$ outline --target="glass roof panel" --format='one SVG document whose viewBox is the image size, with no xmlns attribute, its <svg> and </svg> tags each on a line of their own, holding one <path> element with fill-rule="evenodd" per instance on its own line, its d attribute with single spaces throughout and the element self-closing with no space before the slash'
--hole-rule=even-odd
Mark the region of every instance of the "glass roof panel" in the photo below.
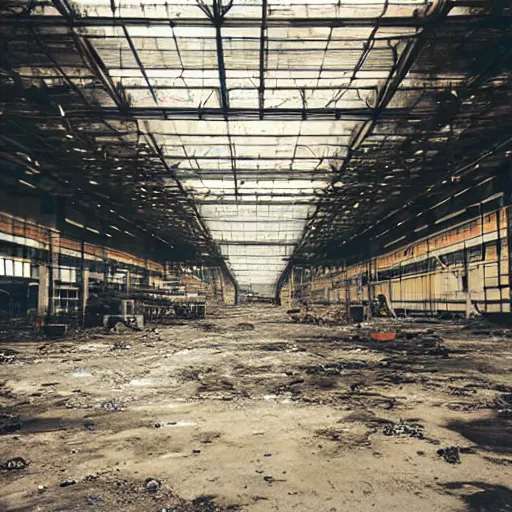
<svg viewBox="0 0 512 512">
<path fill-rule="evenodd" d="M 387 17 L 412 21 L 422 16 L 428 3 L 423 0 L 178 0 L 72 0 L 71 5 L 81 14 L 75 21 L 90 20 L 93 24 L 76 23 L 76 31 L 96 51 L 98 68 L 110 79 L 112 88 L 125 94 L 127 116 L 134 120 L 138 131 L 160 157 L 164 184 L 175 187 L 176 178 L 193 201 L 240 284 L 270 293 L 319 201 L 343 168 L 350 157 L 349 149 L 374 119 L 387 79 L 395 73 L 408 45 L 422 30 L 406 23 L 385 24 Z M 398 111 L 419 101 L 424 93 L 419 89 L 426 76 L 410 70 L 385 107 Z M 397 121 L 378 124 L 361 146 L 366 148 L 400 141 Z M 428 81 L 443 86 L 464 76 L 429 76 Z M 341 211 L 356 209 L 357 199 L 339 206 Z M 44 13 L 55 16 L 55 8 L 45 8 Z M 101 106 L 113 104 L 109 97 Z"/>
</svg>

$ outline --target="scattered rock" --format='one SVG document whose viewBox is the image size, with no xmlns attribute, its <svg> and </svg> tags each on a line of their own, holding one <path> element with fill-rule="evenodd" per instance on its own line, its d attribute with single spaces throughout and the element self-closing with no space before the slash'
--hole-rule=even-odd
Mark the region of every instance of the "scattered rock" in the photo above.
<svg viewBox="0 0 512 512">
<path fill-rule="evenodd" d="M 0 351 L 0 364 L 9 364 L 15 362 L 19 353 L 16 351 L 11 349 L 3 348 Z"/>
<path fill-rule="evenodd" d="M 47 486 L 43 485 L 38 485 L 38 492 L 41 493 L 45 492 L 47 490 Z"/>
<path fill-rule="evenodd" d="M 113 333 L 122 334 L 126 333 L 131 330 L 124 322 L 117 322 L 112 329 L 112 331 Z"/>
<path fill-rule="evenodd" d="M 131 345 L 130 345 L 123 341 L 116 341 L 112 347 L 111 349 L 112 351 L 117 350 L 127 350 L 131 349 Z"/>
<path fill-rule="evenodd" d="M 103 499 L 99 496 L 92 495 L 88 495 L 85 497 L 85 501 L 87 505 L 95 505 L 99 504 L 103 502 Z"/>
<path fill-rule="evenodd" d="M 7 414 L 2 414 L 4 415 L 0 415 L 0 434 L 7 434 L 12 433 L 22 428 L 22 425 L 19 419 L 19 417 Z"/>
<path fill-rule="evenodd" d="M 451 464 L 460 464 L 461 462 L 459 452 L 459 448 L 455 446 L 451 446 L 437 450 L 437 454 L 442 457 L 443 457 L 445 461 Z"/>
<path fill-rule="evenodd" d="M 26 460 L 21 457 L 14 457 L 1 464 L 0 465 L 0 469 L 5 470 L 11 471 L 12 470 L 19 470 L 24 469 L 30 464 Z"/>
<path fill-rule="evenodd" d="M 120 405 L 116 402 L 112 400 L 110 400 L 97 405 L 96 405 L 92 408 L 106 410 L 112 412 L 116 412 L 123 411 L 126 409 Z"/>
<path fill-rule="evenodd" d="M 93 430 L 95 426 L 95 422 L 93 420 L 87 419 L 89 420 L 84 421 L 83 425 L 86 429 L 91 430 Z"/>
<path fill-rule="evenodd" d="M 247 322 L 241 322 L 237 324 L 235 328 L 238 330 L 254 330 L 255 327 L 253 323 Z"/>
<path fill-rule="evenodd" d="M 383 429 L 383 434 L 387 436 L 408 437 L 412 437 L 420 439 L 424 439 L 425 438 L 423 430 L 424 428 L 423 426 L 417 423 L 410 423 L 400 422 L 402 423 L 385 425 Z"/>
<path fill-rule="evenodd" d="M 155 493 L 155 492 L 159 491 L 162 487 L 162 482 L 156 479 L 152 478 L 149 478 L 145 480 L 144 485 L 145 489 L 149 492 Z"/>
<path fill-rule="evenodd" d="M 69 480 L 65 480 L 61 482 L 60 482 L 59 486 L 62 487 L 66 487 L 74 485 L 77 483 L 76 480 L 72 479 L 67 479 Z"/>
</svg>

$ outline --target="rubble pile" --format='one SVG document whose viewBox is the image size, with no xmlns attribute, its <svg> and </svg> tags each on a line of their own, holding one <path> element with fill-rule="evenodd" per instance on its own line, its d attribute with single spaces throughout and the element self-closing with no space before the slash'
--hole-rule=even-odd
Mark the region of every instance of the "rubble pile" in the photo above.
<svg viewBox="0 0 512 512">
<path fill-rule="evenodd" d="M 16 362 L 19 353 L 15 350 L 4 348 L 0 350 L 0 364 L 8 364 Z"/>
<path fill-rule="evenodd" d="M 0 414 L 0 434 L 10 434 L 22 428 L 22 425 L 20 421 L 19 416 L 8 414 Z"/>
<path fill-rule="evenodd" d="M 342 304 L 328 306 L 316 305 L 311 306 L 307 305 L 297 309 L 293 309 L 286 311 L 293 322 L 302 323 L 308 323 L 316 325 L 323 325 L 327 326 L 336 325 L 344 325 L 348 323 L 348 315 L 346 306 Z"/>
<path fill-rule="evenodd" d="M 512 393 L 507 393 L 509 394 L 504 394 L 500 396 L 495 399 L 495 409 L 497 414 L 501 416 L 512 417 Z"/>
<path fill-rule="evenodd" d="M 416 423 L 411 423 L 402 422 L 398 423 L 394 423 L 390 424 L 384 426 L 383 433 L 385 436 L 408 437 L 412 437 L 420 439 L 424 439 L 424 428 L 422 424 Z"/>
<path fill-rule="evenodd" d="M 25 469 L 29 464 L 26 460 L 21 457 L 15 457 L 10 459 L 5 462 L 0 464 L 0 469 L 3 470 L 9 471 Z"/>
</svg>

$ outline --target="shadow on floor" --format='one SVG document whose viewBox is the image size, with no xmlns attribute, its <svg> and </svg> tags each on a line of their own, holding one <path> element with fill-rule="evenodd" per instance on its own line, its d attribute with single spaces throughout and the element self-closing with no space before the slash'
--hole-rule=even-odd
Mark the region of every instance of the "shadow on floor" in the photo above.
<svg viewBox="0 0 512 512">
<path fill-rule="evenodd" d="M 473 482 L 448 482 L 441 485 L 450 491 L 461 491 L 453 494 L 458 496 L 465 502 L 468 512 L 512 512 L 512 489 L 502 485 L 495 485 L 482 482 Z M 470 494 L 465 494 L 466 487 L 471 487 L 473 492 L 475 487 L 479 490 Z"/>
<path fill-rule="evenodd" d="M 512 453 L 512 418 L 498 415 L 494 415 L 493 417 L 484 419 L 479 419 L 471 421 L 454 421 L 446 425 L 447 428 L 460 434 L 480 447 L 490 451 L 504 454 L 508 454 Z"/>
</svg>

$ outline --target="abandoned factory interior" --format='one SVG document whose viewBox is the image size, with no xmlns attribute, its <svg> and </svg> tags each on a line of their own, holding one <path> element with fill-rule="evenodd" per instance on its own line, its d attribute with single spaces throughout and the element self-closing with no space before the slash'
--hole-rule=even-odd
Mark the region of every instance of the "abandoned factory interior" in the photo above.
<svg viewBox="0 0 512 512">
<path fill-rule="evenodd" d="M 0 510 L 7 512 L 512 512 L 512 2 L 508 0 L 0 0 Z"/>
</svg>

